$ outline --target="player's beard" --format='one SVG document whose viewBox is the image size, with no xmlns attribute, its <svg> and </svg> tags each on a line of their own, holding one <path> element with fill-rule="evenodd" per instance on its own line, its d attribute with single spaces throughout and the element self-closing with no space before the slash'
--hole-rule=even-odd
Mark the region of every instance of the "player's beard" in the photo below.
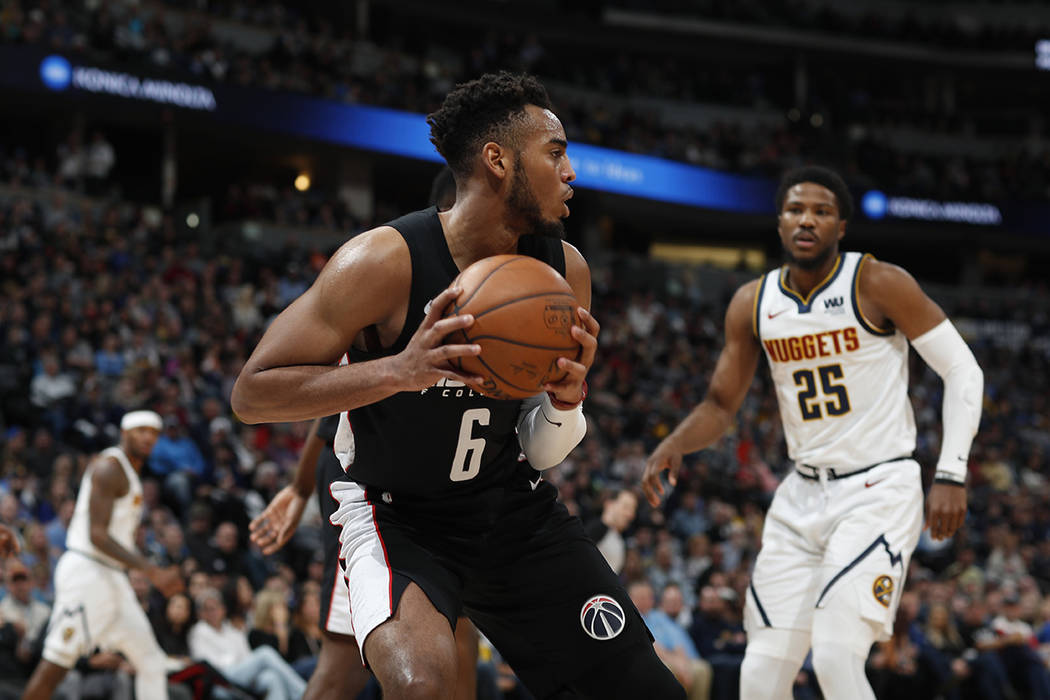
<svg viewBox="0 0 1050 700">
<path fill-rule="evenodd" d="M 794 265 L 803 270 L 819 270 L 832 257 L 834 246 L 830 245 L 825 248 L 812 257 L 806 258 L 800 258 L 795 256 L 787 246 L 782 244 L 782 248 L 784 256 L 788 263 Z"/>
<path fill-rule="evenodd" d="M 143 462 L 147 460 L 151 452 L 152 448 L 146 449 L 136 443 L 132 440 L 126 440 L 123 446 L 123 448 L 126 454 L 133 459 L 143 461 Z"/>
<path fill-rule="evenodd" d="M 538 201 L 532 189 L 526 173 L 519 157 L 515 161 L 515 167 L 507 201 L 508 215 L 508 228 L 519 231 L 523 234 L 531 234 L 547 236 L 562 239 L 566 237 L 564 225 L 561 219 L 548 220 L 544 218 L 540 210 Z"/>
</svg>

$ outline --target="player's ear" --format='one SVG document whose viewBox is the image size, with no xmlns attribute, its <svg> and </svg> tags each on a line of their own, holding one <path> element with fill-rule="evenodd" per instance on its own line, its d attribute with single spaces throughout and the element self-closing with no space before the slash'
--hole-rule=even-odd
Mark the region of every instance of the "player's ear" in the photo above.
<svg viewBox="0 0 1050 700">
<path fill-rule="evenodd" d="M 847 224 L 847 220 L 840 220 L 838 233 L 837 240 L 842 240 L 846 232 Z"/>
<path fill-rule="evenodd" d="M 509 171 L 510 159 L 510 153 L 499 144 L 490 140 L 482 148 L 482 160 L 486 171 L 497 178 L 502 179 L 506 177 Z"/>
</svg>

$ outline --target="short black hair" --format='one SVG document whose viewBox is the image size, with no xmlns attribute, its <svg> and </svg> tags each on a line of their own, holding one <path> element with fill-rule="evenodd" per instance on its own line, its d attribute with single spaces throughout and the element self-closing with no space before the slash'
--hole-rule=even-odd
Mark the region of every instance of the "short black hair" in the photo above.
<svg viewBox="0 0 1050 700">
<path fill-rule="evenodd" d="M 793 169 L 785 173 L 782 177 L 776 193 L 776 205 L 778 214 L 782 211 L 787 192 L 791 187 L 804 182 L 811 182 L 825 187 L 835 195 L 840 219 L 849 221 L 853 212 L 853 201 L 852 196 L 845 182 L 839 174 L 829 168 L 813 165 Z"/>
<path fill-rule="evenodd" d="M 469 176 L 473 166 L 473 159 L 479 147 L 489 141 L 503 142 L 512 147 L 516 146 L 516 135 L 510 127 L 523 116 L 526 105 L 532 104 L 545 109 L 551 109 L 551 103 L 545 88 L 536 78 L 525 74 L 516 74 L 503 71 L 483 75 L 479 78 L 456 86 L 447 96 L 439 109 L 426 117 L 430 128 L 430 140 L 445 159 L 457 178 Z"/>
</svg>

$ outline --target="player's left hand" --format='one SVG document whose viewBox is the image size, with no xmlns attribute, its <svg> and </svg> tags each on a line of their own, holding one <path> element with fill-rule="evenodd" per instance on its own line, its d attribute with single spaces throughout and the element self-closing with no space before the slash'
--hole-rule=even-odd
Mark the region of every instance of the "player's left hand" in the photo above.
<svg viewBox="0 0 1050 700">
<path fill-rule="evenodd" d="M 965 485 L 959 484 L 934 483 L 931 487 L 927 498 L 926 509 L 925 528 L 930 529 L 930 536 L 935 540 L 942 540 L 951 537 L 963 524 L 967 508 L 967 494 Z"/>
<path fill-rule="evenodd" d="M 293 485 L 287 485 L 278 492 L 264 511 L 249 524 L 250 541 L 260 548 L 264 555 L 270 555 L 278 551 L 289 541 L 299 525 L 308 499 L 297 492 Z"/>
<path fill-rule="evenodd" d="M 18 539 L 13 530 L 4 525 L 0 525 L 0 559 L 11 555 L 16 554 L 20 551 L 20 546 Z"/>
<path fill-rule="evenodd" d="M 570 404 L 578 404 L 584 396 L 583 386 L 587 373 L 594 362 L 600 325 L 588 311 L 582 307 L 578 307 L 577 312 L 582 325 L 573 325 L 570 331 L 571 335 L 581 346 L 580 357 L 575 361 L 565 358 L 558 358 L 558 368 L 568 373 L 562 381 L 545 385 L 544 390 L 552 394 L 555 399 Z"/>
</svg>

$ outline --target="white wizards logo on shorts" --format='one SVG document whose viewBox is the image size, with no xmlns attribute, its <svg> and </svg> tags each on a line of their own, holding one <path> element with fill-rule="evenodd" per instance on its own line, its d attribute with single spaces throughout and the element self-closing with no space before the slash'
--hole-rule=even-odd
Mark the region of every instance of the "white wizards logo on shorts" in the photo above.
<svg viewBox="0 0 1050 700">
<path fill-rule="evenodd" d="M 626 616 L 623 609 L 617 601 L 608 595 L 595 595 L 582 606 L 580 618 L 581 624 L 585 632 L 594 639 L 600 641 L 612 640 L 622 632 L 626 624 Z"/>
</svg>

